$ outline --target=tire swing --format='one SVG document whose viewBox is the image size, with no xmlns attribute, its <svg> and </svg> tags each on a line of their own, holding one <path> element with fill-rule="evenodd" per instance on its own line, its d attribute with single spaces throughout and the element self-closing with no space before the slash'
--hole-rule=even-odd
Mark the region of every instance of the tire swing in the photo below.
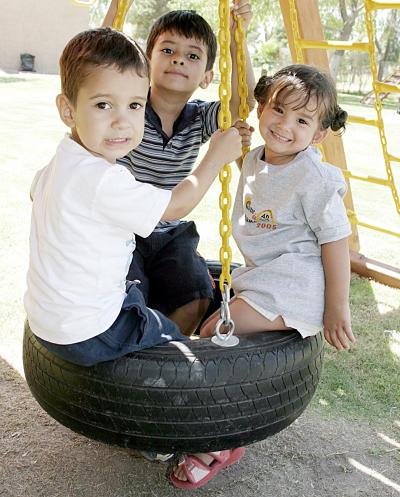
<svg viewBox="0 0 400 497">
<path fill-rule="evenodd" d="M 216 282 L 220 273 L 218 294 L 213 302 L 216 309 L 222 298 L 220 323 L 228 325 L 229 333 L 209 339 L 190 340 L 186 342 L 171 342 L 91 367 L 82 367 L 66 362 L 50 352 L 38 342 L 26 322 L 23 346 L 23 357 L 26 380 L 34 397 L 47 413 L 63 425 L 80 434 L 99 441 L 120 446 L 163 453 L 180 452 L 209 452 L 242 446 L 261 440 L 286 428 L 305 410 L 317 387 L 322 366 L 323 340 L 321 334 L 304 339 L 296 332 L 271 332 L 241 337 L 238 345 L 226 346 L 235 328 L 229 314 L 231 252 L 228 239 L 230 232 L 229 212 L 230 198 L 228 187 L 230 168 L 227 164 L 221 173 L 222 189 L 220 205 L 223 212 L 220 230 L 223 240 L 220 255 L 222 263 L 208 262 L 210 271 Z M 221 29 L 220 33 L 221 55 L 226 61 L 220 62 L 221 84 L 228 85 L 229 63 L 229 0 L 220 0 Z M 229 93 L 226 86 L 220 89 L 221 106 L 220 125 L 224 129 L 230 126 Z M 123 9 L 126 0 L 119 0 L 118 9 Z M 238 31 L 243 33 L 239 22 Z"/>
</svg>

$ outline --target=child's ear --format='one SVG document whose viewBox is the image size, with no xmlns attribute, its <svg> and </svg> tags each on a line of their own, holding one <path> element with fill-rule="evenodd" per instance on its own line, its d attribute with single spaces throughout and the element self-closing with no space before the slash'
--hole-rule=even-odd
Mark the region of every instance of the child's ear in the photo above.
<svg viewBox="0 0 400 497">
<path fill-rule="evenodd" d="M 74 109 L 72 105 L 68 99 L 64 94 L 59 94 L 56 98 L 56 103 L 61 120 L 69 127 L 71 128 L 75 127 L 74 114 Z"/>
<path fill-rule="evenodd" d="M 208 70 L 210 71 L 206 71 L 203 80 L 202 80 L 199 85 L 201 87 L 199 88 L 206 89 L 212 81 L 214 77 L 214 73 L 213 70 Z"/>
<path fill-rule="evenodd" d="M 257 110 L 257 115 L 258 119 L 260 118 L 262 113 L 264 109 L 265 103 L 258 103 Z"/>
<path fill-rule="evenodd" d="M 318 144 L 322 142 L 325 138 L 327 136 L 328 130 L 326 129 L 322 130 L 318 130 L 315 134 L 312 141 L 312 144 Z"/>
</svg>

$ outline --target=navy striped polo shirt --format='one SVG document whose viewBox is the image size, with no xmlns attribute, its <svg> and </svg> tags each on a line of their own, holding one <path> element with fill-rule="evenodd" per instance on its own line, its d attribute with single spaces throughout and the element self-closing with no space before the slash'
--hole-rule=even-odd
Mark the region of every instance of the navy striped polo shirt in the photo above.
<svg viewBox="0 0 400 497">
<path fill-rule="evenodd" d="M 138 181 L 149 183 L 157 187 L 170 190 L 191 173 L 191 172 L 199 153 L 200 146 L 205 143 L 218 128 L 218 114 L 220 107 L 220 101 L 210 102 L 194 100 L 187 103 L 174 123 L 172 136 L 168 137 L 162 129 L 161 120 L 148 101 L 145 110 L 145 123 L 143 140 L 136 149 L 130 151 L 128 155 L 117 161 L 128 169 Z M 177 224 L 176 222 L 168 223 L 162 222 L 160 226 L 169 227 Z"/>
</svg>

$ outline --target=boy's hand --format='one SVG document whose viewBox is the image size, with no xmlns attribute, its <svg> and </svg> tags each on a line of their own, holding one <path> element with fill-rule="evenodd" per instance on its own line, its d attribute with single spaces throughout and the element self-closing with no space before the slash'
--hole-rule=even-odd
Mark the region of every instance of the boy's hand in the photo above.
<svg viewBox="0 0 400 497">
<path fill-rule="evenodd" d="M 324 335 L 327 342 L 338 350 L 350 349 L 350 342 L 354 343 L 355 339 L 351 327 L 350 312 L 348 304 L 343 305 L 337 305 L 325 308 L 323 324 L 324 322 Z"/>
<path fill-rule="evenodd" d="M 234 126 L 225 131 L 217 130 L 211 137 L 209 147 L 207 154 L 212 161 L 214 163 L 222 166 L 235 160 L 242 155 L 241 154 L 242 140 L 238 130 Z"/>
<path fill-rule="evenodd" d="M 252 16 L 251 4 L 249 0 L 234 0 L 234 1 L 231 7 L 231 31 L 236 27 L 236 23 L 233 17 L 234 16 L 241 20 L 242 27 L 245 32 L 250 24 Z"/>
<path fill-rule="evenodd" d="M 235 122 L 233 126 L 238 130 L 242 140 L 242 147 L 250 147 L 251 145 L 251 140 L 253 131 L 254 133 L 254 128 L 244 121 L 240 120 L 239 120 Z"/>
</svg>

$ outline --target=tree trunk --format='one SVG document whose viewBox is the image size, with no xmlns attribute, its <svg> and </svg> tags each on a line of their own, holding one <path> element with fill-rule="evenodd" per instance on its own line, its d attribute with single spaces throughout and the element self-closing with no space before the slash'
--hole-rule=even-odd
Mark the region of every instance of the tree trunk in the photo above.
<svg viewBox="0 0 400 497">
<path fill-rule="evenodd" d="M 387 20 L 386 26 L 384 31 L 384 35 L 385 47 L 383 51 L 380 55 L 379 61 L 378 74 L 378 80 L 382 81 L 385 76 L 385 62 L 390 60 L 390 54 L 392 50 L 395 41 L 397 24 L 398 11 L 393 9 L 389 14 Z"/>
<path fill-rule="evenodd" d="M 351 10 L 349 15 L 347 9 L 346 0 L 340 0 L 339 3 L 340 12 L 343 22 L 343 26 L 340 32 L 339 37 L 339 41 L 349 41 L 356 20 L 359 13 L 358 0 L 351 0 Z M 339 68 L 341 60 L 344 54 L 344 50 L 336 50 L 333 54 L 330 59 L 330 69 L 332 77 L 336 81 Z"/>
</svg>

